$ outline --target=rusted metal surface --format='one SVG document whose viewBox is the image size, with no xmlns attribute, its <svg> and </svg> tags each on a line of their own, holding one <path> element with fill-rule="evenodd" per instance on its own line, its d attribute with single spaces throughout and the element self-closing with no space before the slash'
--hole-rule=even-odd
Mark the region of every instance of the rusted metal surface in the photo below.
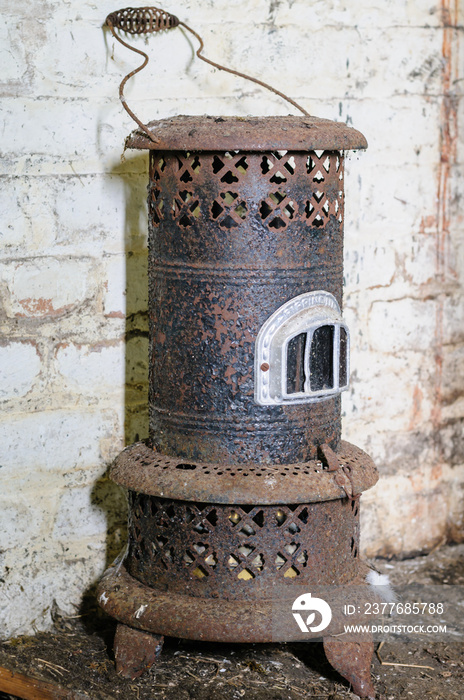
<svg viewBox="0 0 464 700">
<path fill-rule="evenodd" d="M 287 595 L 283 595 L 281 588 L 274 596 L 271 589 L 259 598 L 249 599 L 203 598 L 184 593 L 154 589 L 136 580 L 122 567 L 109 568 L 100 581 L 97 592 L 99 603 L 108 614 L 125 625 L 157 634 L 195 640 L 240 643 L 291 641 L 302 641 L 320 638 L 322 633 L 302 632 L 295 622 L 291 612 L 295 596 L 294 587 L 289 583 Z M 328 635 L 343 633 L 346 618 L 335 613 L 327 630 Z M 363 585 L 367 568 L 360 563 L 358 575 L 351 583 L 366 592 L 361 600 L 371 600 L 368 588 Z M 350 624 L 360 621 L 354 614 L 350 619 Z"/>
<path fill-rule="evenodd" d="M 344 498 L 347 494 L 358 494 L 372 487 L 378 481 L 378 474 L 372 459 L 359 448 L 342 440 L 336 458 L 340 472 L 335 473 L 324 459 L 284 465 L 271 465 L 256 463 L 238 464 L 227 466 L 215 463 L 205 463 L 170 457 L 157 452 L 144 443 L 136 443 L 125 449 L 116 459 L 111 468 L 111 478 L 117 483 L 129 489 L 148 495 L 181 500 L 227 504 L 245 504 L 262 505 L 313 502 Z M 343 467 L 351 469 L 349 479 L 343 471 Z"/>
<path fill-rule="evenodd" d="M 241 462 L 276 464 L 306 461 L 317 458 L 317 446 L 326 443 L 336 451 L 340 440 L 340 395 L 310 405 L 258 406 L 254 395 L 254 363 L 256 338 L 265 320 L 286 302 L 306 292 L 325 290 L 342 306 L 343 250 L 343 156 L 337 151 L 302 153 L 297 151 L 257 153 L 211 153 L 151 152 L 150 164 L 149 209 L 150 441 L 159 452 L 177 457 L 229 465 Z"/>
<path fill-rule="evenodd" d="M 179 25 L 179 19 L 175 16 L 159 8 L 153 7 L 143 7 L 135 8 L 129 7 L 110 13 L 106 19 L 106 24 L 131 34 L 145 34 L 170 29 Z"/>
<path fill-rule="evenodd" d="M 129 546 L 125 561 L 108 570 L 99 585 L 99 602 L 106 611 L 124 625 L 161 635 L 226 642 L 260 642 L 308 639 L 288 612 L 302 587 L 314 593 L 320 585 L 343 587 L 364 582 L 365 568 L 359 558 L 359 494 L 378 481 L 375 466 L 366 453 L 340 440 L 341 424 L 339 390 L 347 384 L 348 329 L 342 336 L 343 226 L 343 150 L 368 146 L 362 134 L 344 125 L 308 117 L 264 118 L 177 117 L 149 124 L 160 143 L 137 131 L 127 141 L 128 148 L 150 149 L 149 217 L 150 419 L 148 443 L 132 445 L 119 456 L 111 469 L 112 478 L 129 489 Z M 342 648 L 330 638 L 326 646 L 334 666 L 368 698 L 372 690 L 368 676 L 369 644 L 355 640 Z M 314 312 L 314 328 L 309 326 L 305 307 L 287 319 L 286 310 L 304 301 L 338 308 L 336 318 Z M 287 345 L 276 346 L 255 363 L 257 342 L 274 342 L 274 325 L 281 316 L 286 318 L 276 327 Z M 269 373 L 261 383 L 272 387 L 272 403 L 254 392 L 258 372 Z M 338 616 L 327 630 L 327 636 L 343 633 L 343 622 Z M 311 343 L 320 327 L 337 341 Z M 311 368 L 317 365 L 323 382 L 312 387 Z M 294 362 L 288 359 L 291 339 L 296 338 Z M 319 347 L 331 351 L 332 371 Z M 315 402 L 303 403 L 311 391 Z"/>
<path fill-rule="evenodd" d="M 228 505 L 171 500 L 129 492 L 129 551 L 124 565 L 130 574 L 146 585 L 163 590 L 181 592 L 198 597 L 215 597 L 246 600 L 253 597 L 261 597 L 273 587 L 291 582 L 309 586 L 347 583 L 357 576 L 359 561 L 359 503 L 345 498 L 321 503 L 293 504 L 273 506 Z"/>
<path fill-rule="evenodd" d="M 279 150 L 287 150 L 308 152 L 312 150 L 346 150 L 367 148 L 367 141 L 361 133 L 343 123 L 309 116 L 259 117 L 176 116 L 169 118 L 150 122 L 147 126 L 155 133 L 159 142 L 155 143 L 144 133 L 140 131 L 133 132 L 126 141 L 126 148 L 187 151 L 194 153 L 202 151 L 252 151 L 257 152 Z"/>
<path fill-rule="evenodd" d="M 114 641 L 114 651 L 116 666 L 116 672 L 121 676 L 128 679 L 133 680 L 140 676 L 153 665 L 161 653 L 163 645 L 164 639 L 163 635 L 156 635 L 121 624 L 118 624 Z"/>
<path fill-rule="evenodd" d="M 350 683 L 355 694 L 362 698 L 366 698 L 369 700 L 375 700 L 376 695 L 371 676 L 371 663 L 374 650 L 374 645 L 372 640 L 363 639 L 362 641 L 345 641 L 341 638 L 331 637 L 325 637 L 323 640 L 324 650 L 328 660 L 333 667 Z"/>
<path fill-rule="evenodd" d="M 320 446 L 320 451 L 326 461 L 328 471 L 334 475 L 334 480 L 337 485 L 344 490 L 347 496 L 352 499 L 358 499 L 364 489 L 359 487 L 356 477 L 356 462 L 340 459 L 341 454 L 337 454 L 326 444 Z M 366 456 L 369 461 L 370 461 L 376 475 L 378 475 L 372 461 Z M 346 478 L 350 483 L 350 489 L 346 485 Z M 377 480 L 376 478 L 374 482 L 368 488 L 373 485 Z M 359 450 L 353 446 L 349 447 Z"/>
</svg>

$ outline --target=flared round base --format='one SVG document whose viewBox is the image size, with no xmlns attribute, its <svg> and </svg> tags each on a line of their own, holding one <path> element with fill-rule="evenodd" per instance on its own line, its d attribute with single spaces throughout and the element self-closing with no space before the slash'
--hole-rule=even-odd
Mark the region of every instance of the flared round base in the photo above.
<svg viewBox="0 0 464 700">
<path fill-rule="evenodd" d="M 273 597 L 233 600 L 214 598 L 204 598 L 152 588 L 138 581 L 128 574 L 122 563 L 116 563 L 106 571 L 99 584 L 97 594 L 100 606 L 120 623 L 156 634 L 194 640 L 240 643 L 305 641 L 343 633 L 346 618 L 336 612 L 343 607 L 331 604 L 333 612 L 331 622 L 322 630 L 313 632 L 309 629 L 303 631 L 294 619 L 292 608 L 295 601 L 301 594 L 310 592 L 303 586 L 293 585 L 272 591 Z M 360 590 L 365 591 L 364 601 L 369 594 L 369 587 L 364 583 L 368 567 L 360 561 L 358 575 L 348 585 L 358 596 Z M 339 599 L 346 587 L 323 588 L 327 594 Z"/>
</svg>

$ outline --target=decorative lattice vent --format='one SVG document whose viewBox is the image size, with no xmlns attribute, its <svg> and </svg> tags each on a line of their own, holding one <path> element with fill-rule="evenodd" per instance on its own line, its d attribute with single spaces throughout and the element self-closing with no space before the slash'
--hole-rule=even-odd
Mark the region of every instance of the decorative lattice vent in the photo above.
<svg viewBox="0 0 464 700">
<path fill-rule="evenodd" d="M 290 579 L 297 579 L 303 583 L 327 579 L 327 584 L 335 574 L 343 579 L 351 575 L 358 555 L 359 528 L 358 523 L 358 502 L 341 499 L 321 503 L 269 506 L 206 504 L 172 500 L 131 493 L 130 549 L 128 559 L 128 570 L 135 577 L 150 585 L 183 589 L 188 582 L 188 588 L 202 595 L 211 595 L 221 587 L 234 592 L 239 597 L 244 591 L 247 595 L 256 587 L 281 584 Z M 330 546 L 337 550 L 337 556 L 328 563 L 324 554 L 325 548 Z"/>
<path fill-rule="evenodd" d="M 225 231 L 241 225 L 251 217 L 273 230 L 286 228 L 293 223 L 302 223 L 315 228 L 324 227 L 333 216 L 339 224 L 343 221 L 343 164 L 340 152 L 318 151 L 307 154 L 295 152 L 275 151 L 264 155 L 224 153 L 218 154 L 205 153 L 193 155 L 187 153 L 163 154 L 154 153 L 151 158 L 150 175 L 152 186 L 149 200 L 151 221 L 154 226 L 158 226 L 162 220 L 169 220 L 183 228 L 192 227 L 197 219 L 200 223 L 210 219 Z M 215 179 L 217 195 L 212 195 L 209 202 L 197 198 L 194 194 L 198 186 L 207 180 L 209 188 Z M 260 191 L 264 194 L 249 205 L 249 192 L 244 194 L 244 188 L 252 175 L 256 193 Z M 169 176 L 174 177 L 177 183 L 177 191 L 162 186 Z"/>
</svg>

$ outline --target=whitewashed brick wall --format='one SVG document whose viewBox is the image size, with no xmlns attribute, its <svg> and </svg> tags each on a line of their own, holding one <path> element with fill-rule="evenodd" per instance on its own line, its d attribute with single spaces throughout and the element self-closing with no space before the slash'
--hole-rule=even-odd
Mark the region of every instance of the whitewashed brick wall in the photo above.
<svg viewBox="0 0 464 700">
<path fill-rule="evenodd" d="M 127 152 L 121 161 L 124 137 L 134 127 L 116 99 L 119 81 L 139 60 L 114 42 L 102 25 L 106 15 L 120 6 L 83 0 L 1 0 L 0 51 L 2 91 L 0 187 L 0 402 L 0 638 L 47 628 L 54 603 L 71 613 L 124 541 L 125 503 L 122 493 L 104 476 L 108 465 L 124 444 L 147 435 L 146 156 Z M 463 143 L 462 138 L 464 67 L 462 4 L 449 0 L 169 0 L 165 7 L 203 34 L 207 56 L 266 80 L 301 102 L 311 113 L 352 123 L 368 137 L 369 151 L 350 156 L 347 171 L 346 272 L 345 308 L 353 339 L 351 391 L 344 399 L 344 436 L 369 451 L 376 460 L 383 480 L 364 497 L 363 540 L 366 554 L 406 554 L 463 538 L 464 434 L 464 244 L 462 190 Z M 287 114 L 288 105 L 253 85 L 213 70 L 195 59 L 189 37 L 177 30 L 149 38 L 150 67 L 127 88 L 127 97 L 143 120 L 178 114 Z"/>
</svg>

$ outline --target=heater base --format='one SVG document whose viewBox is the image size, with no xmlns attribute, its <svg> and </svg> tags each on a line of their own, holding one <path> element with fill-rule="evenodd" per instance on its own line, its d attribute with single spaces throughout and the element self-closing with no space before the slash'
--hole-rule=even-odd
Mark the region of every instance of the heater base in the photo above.
<svg viewBox="0 0 464 700">
<path fill-rule="evenodd" d="M 287 591 L 277 590 L 274 598 L 256 597 L 241 600 L 218 597 L 201 597 L 150 587 L 138 581 L 127 572 L 123 565 L 119 563 L 108 569 L 103 576 L 97 588 L 98 602 L 104 611 L 123 625 L 155 634 L 200 641 L 228 643 L 259 643 L 308 641 L 322 638 L 322 633 L 299 629 L 292 614 L 292 605 L 297 597 L 309 590 L 301 585 L 288 587 Z M 377 600 L 365 583 L 365 575 L 369 568 L 360 561 L 357 577 L 348 583 L 358 592 L 363 600 Z M 324 630 L 327 637 L 343 633 L 346 619 L 342 614 L 333 612 L 331 622 Z M 356 619 L 350 619 L 350 624 L 356 623 Z M 339 595 L 344 596 L 341 587 Z M 331 600 L 333 611 L 336 607 Z"/>
<path fill-rule="evenodd" d="M 324 651 L 329 662 L 336 671 L 350 683 L 355 694 L 368 700 L 375 700 L 375 690 L 372 683 L 370 667 L 374 649 L 372 641 L 352 642 L 345 642 L 333 637 L 324 637 L 323 641 Z M 152 667 L 161 653 L 164 641 L 164 637 L 132 628 L 122 624 L 118 624 L 114 642 L 114 650 L 117 674 L 125 678 L 131 680 L 138 678 Z"/>
<path fill-rule="evenodd" d="M 117 673 L 126 678 L 134 679 L 141 675 L 154 664 L 162 649 L 164 635 L 194 640 L 239 643 L 307 641 L 321 638 L 321 634 L 299 631 L 291 614 L 295 591 L 291 597 L 278 600 L 263 600 L 231 601 L 214 598 L 201 598 L 153 589 L 139 582 L 127 573 L 121 562 L 107 570 L 99 585 L 98 600 L 103 609 L 119 622 L 114 643 Z M 336 636 L 344 632 L 343 621 L 335 618 L 326 630 L 327 636 L 322 637 L 326 655 L 333 668 L 352 685 L 354 692 L 362 698 L 375 699 L 375 693 L 370 676 L 370 668 L 373 652 L 373 641 L 368 635 L 342 640 Z M 359 577 L 351 583 L 361 585 L 368 567 L 360 563 Z"/>
</svg>

